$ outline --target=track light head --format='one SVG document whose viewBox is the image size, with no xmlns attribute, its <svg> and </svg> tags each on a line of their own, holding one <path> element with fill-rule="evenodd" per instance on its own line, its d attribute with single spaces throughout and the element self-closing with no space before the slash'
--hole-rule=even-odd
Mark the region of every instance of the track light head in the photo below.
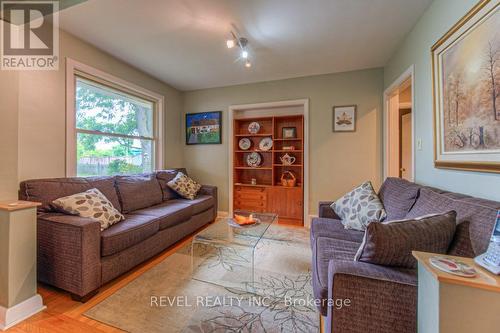
<svg viewBox="0 0 500 333">
<path fill-rule="evenodd" d="M 234 48 L 236 44 L 234 40 L 235 39 L 229 39 L 226 41 L 226 45 L 228 49 Z"/>
<path fill-rule="evenodd" d="M 248 39 L 244 38 L 245 37 L 240 37 L 238 41 L 241 48 L 243 49 L 247 46 L 248 42 Z"/>
</svg>

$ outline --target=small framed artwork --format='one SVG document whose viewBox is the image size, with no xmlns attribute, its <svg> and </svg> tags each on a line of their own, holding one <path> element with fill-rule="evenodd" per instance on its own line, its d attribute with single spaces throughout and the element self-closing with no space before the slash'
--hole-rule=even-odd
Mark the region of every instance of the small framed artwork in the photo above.
<svg viewBox="0 0 500 333">
<path fill-rule="evenodd" d="M 354 132 L 356 129 L 356 113 L 357 105 L 349 105 L 345 106 L 333 106 L 333 132 Z"/>
<path fill-rule="evenodd" d="M 222 132 L 222 111 L 215 111 L 213 112 L 191 113 L 186 114 L 186 145 L 211 144 L 221 144 Z"/>
<path fill-rule="evenodd" d="M 491 172 L 500 173 L 500 65 L 500 3 L 496 1 L 480 1 L 477 5 L 451 28 L 431 49 L 432 55 L 434 110 L 434 162 L 436 168 L 456 169 L 468 171 Z"/>
<path fill-rule="evenodd" d="M 282 130 L 282 138 L 285 139 L 293 139 L 297 137 L 297 132 L 296 127 L 283 127 Z"/>
</svg>

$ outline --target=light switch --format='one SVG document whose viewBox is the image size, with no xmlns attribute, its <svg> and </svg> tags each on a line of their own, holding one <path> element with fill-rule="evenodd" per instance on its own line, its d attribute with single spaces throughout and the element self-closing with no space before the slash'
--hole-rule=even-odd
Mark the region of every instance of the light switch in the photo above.
<svg viewBox="0 0 500 333">
<path fill-rule="evenodd" d="M 421 138 L 417 138 L 417 150 L 421 151 L 422 149 L 422 140 Z"/>
</svg>

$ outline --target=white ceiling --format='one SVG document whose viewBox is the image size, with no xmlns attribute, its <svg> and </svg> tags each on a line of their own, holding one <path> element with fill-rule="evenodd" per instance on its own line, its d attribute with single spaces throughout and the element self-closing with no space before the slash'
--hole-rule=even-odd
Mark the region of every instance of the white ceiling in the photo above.
<svg viewBox="0 0 500 333">
<path fill-rule="evenodd" d="M 60 12 L 61 28 L 165 82 L 181 90 L 190 90 L 345 71 L 383 66 L 394 52 L 398 44 L 414 25 L 432 0 L 90 0 Z M 253 66 L 247 70 L 239 60 L 236 49 L 228 50 L 224 44 L 234 23 L 242 36 L 249 38 L 250 54 Z"/>
</svg>

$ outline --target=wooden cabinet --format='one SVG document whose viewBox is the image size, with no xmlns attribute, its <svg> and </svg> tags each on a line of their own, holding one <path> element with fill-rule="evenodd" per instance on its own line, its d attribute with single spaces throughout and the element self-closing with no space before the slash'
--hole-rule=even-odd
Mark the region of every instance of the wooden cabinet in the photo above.
<svg viewBox="0 0 500 333">
<path fill-rule="evenodd" d="M 303 139 L 303 115 L 285 115 L 270 117 L 235 119 L 234 124 L 233 151 L 234 156 L 233 161 L 233 209 L 275 213 L 279 215 L 279 222 L 297 225 L 303 225 L 304 210 L 303 179 L 304 152 Z M 293 173 L 297 181 L 295 187 L 283 187 L 280 180 L 283 173 L 288 171 Z M 246 162 L 248 155 L 253 152 L 257 152 L 260 156 L 262 161 L 259 167 L 250 167 Z M 265 138 L 273 139 L 273 148 L 265 151 L 260 150 L 259 142 Z M 251 141 L 251 147 L 247 150 L 242 150 L 239 146 L 239 142 L 243 137 Z M 248 126 L 253 122 L 260 123 L 260 129 L 258 133 L 249 133 Z M 294 163 L 290 165 L 284 165 L 281 158 L 286 154 L 293 157 Z M 294 127 L 295 136 L 290 137 L 282 135 Z"/>
<path fill-rule="evenodd" d="M 240 186 L 236 186 L 234 193 L 234 209 L 248 210 L 258 212 L 266 212 L 268 206 L 267 202 L 268 194 L 265 187 L 256 187 Z"/>
<path fill-rule="evenodd" d="M 290 188 L 279 186 L 274 186 L 268 189 L 268 211 L 278 214 L 280 222 L 291 224 L 302 224 L 303 216 L 303 196 L 302 189 L 297 187 L 295 188 Z"/>
</svg>

